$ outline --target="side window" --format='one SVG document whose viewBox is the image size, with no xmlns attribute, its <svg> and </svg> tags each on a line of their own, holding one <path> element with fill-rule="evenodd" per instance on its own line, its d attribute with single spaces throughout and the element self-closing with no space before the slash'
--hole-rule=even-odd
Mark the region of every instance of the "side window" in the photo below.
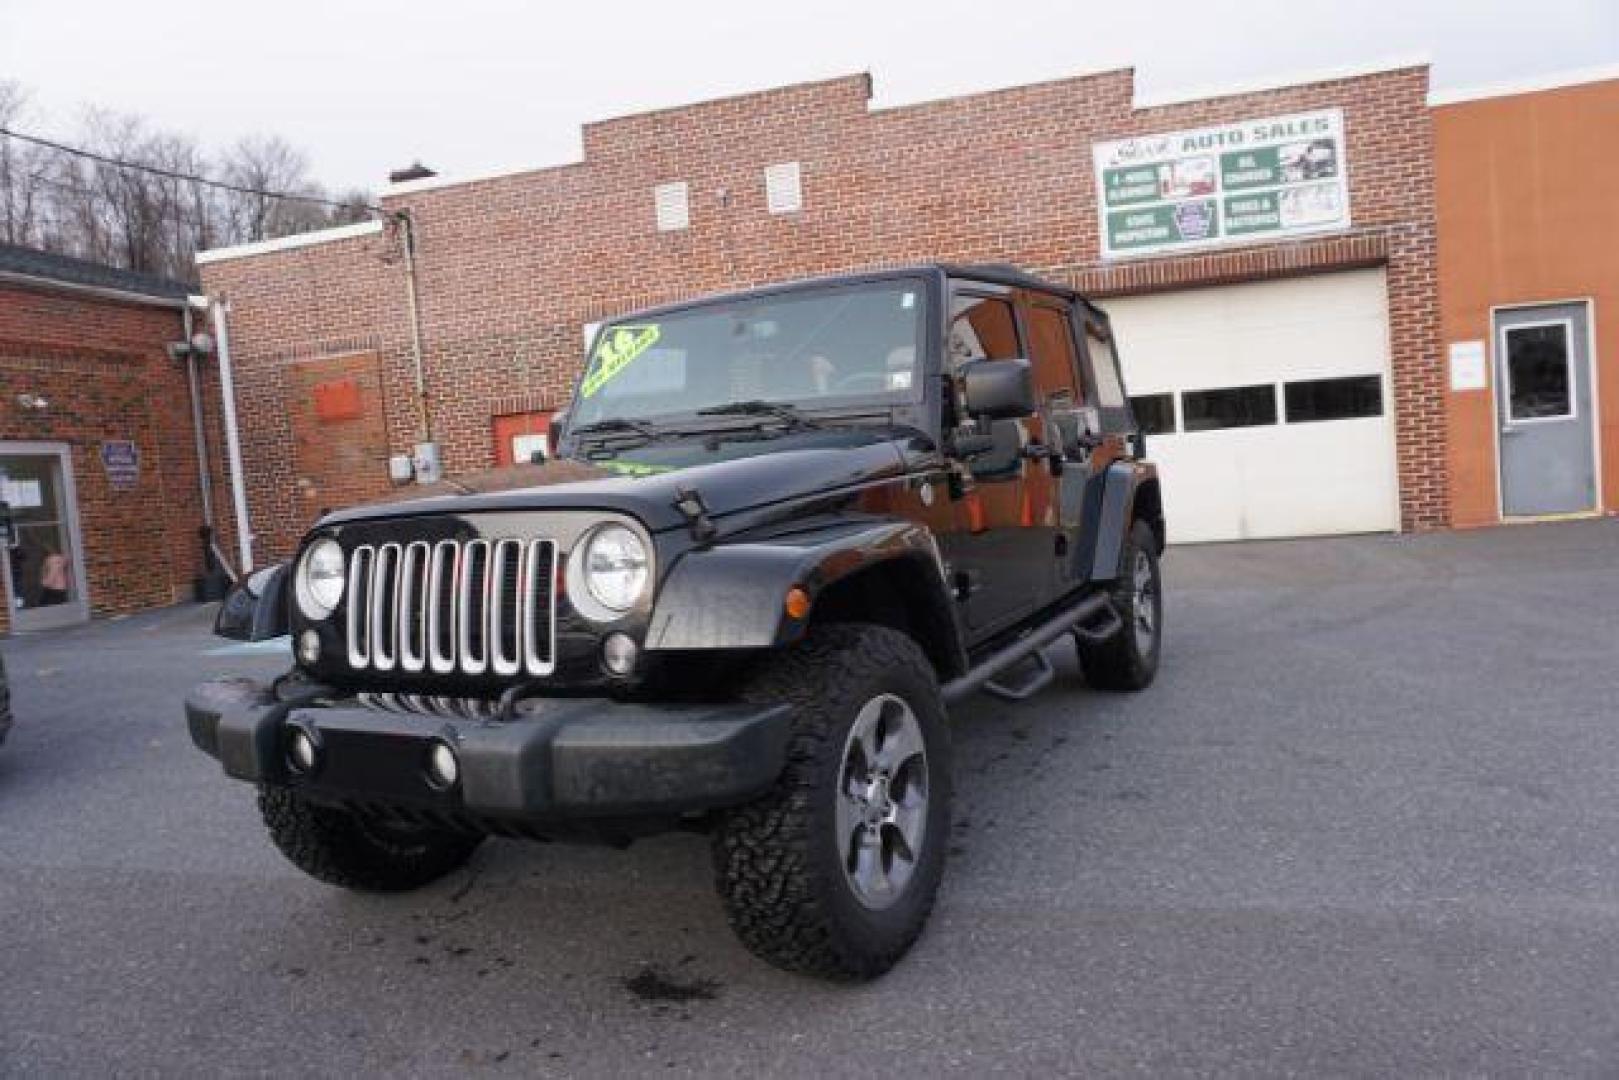
<svg viewBox="0 0 1619 1080">
<path fill-rule="evenodd" d="M 1117 360 L 1110 332 L 1101 324 L 1088 319 L 1085 321 L 1086 335 L 1086 345 L 1090 360 L 1091 374 L 1095 382 L 1096 402 L 1103 409 L 1124 408 L 1126 403 Z"/>
<path fill-rule="evenodd" d="M 969 361 L 985 359 L 1012 359 L 1022 356 L 1012 304 L 1004 299 L 957 294 L 952 301 L 950 326 L 947 344 L 947 353 L 952 370 Z"/>
<path fill-rule="evenodd" d="M 1070 408 L 1080 403 L 1081 399 L 1077 370 L 1077 360 L 1071 320 L 1066 310 L 1038 304 L 1031 309 L 1029 324 L 1032 353 L 1031 360 L 1036 389 L 1040 401 L 1047 406 Z"/>
<path fill-rule="evenodd" d="M 947 361 L 952 372 L 969 361 L 1024 358 L 1013 306 L 1007 299 L 957 294 L 952 300 L 950 325 L 947 340 Z M 980 481 L 1012 481 L 1020 475 L 1022 460 L 1022 431 L 1018 422 L 998 420 L 987 429 L 994 441 L 991 448 L 974 456 L 971 461 L 973 476 Z"/>
</svg>

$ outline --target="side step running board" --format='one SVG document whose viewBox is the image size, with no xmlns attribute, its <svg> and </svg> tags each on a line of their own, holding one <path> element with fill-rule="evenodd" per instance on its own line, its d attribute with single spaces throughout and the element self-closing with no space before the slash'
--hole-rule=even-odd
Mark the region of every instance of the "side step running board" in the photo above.
<svg viewBox="0 0 1619 1080">
<path fill-rule="evenodd" d="M 1026 658 L 1034 665 L 1025 681 L 1015 686 L 1008 686 L 997 678 L 983 682 L 981 690 L 1003 700 L 1014 702 L 1026 700 L 1047 687 L 1055 677 L 1055 667 L 1043 649 L 1037 649 Z"/>
<path fill-rule="evenodd" d="M 1041 650 L 1065 634 L 1097 634 L 1100 641 L 1123 625 L 1106 593 L 1093 592 L 1080 599 L 1028 633 L 986 657 L 968 672 L 944 685 L 940 690 L 946 705 L 956 704 L 980 688 L 985 688 L 1008 700 L 1022 700 L 1046 686 L 1051 680 L 1050 662 Z M 985 686 L 1032 655 L 1039 655 L 1041 668 L 1021 686 Z"/>
<path fill-rule="evenodd" d="M 1076 640 L 1076 645 L 1083 643 L 1101 643 L 1107 641 L 1124 628 L 1124 622 L 1110 601 L 1094 616 L 1088 620 L 1083 620 L 1075 624 L 1071 631 Z"/>
</svg>

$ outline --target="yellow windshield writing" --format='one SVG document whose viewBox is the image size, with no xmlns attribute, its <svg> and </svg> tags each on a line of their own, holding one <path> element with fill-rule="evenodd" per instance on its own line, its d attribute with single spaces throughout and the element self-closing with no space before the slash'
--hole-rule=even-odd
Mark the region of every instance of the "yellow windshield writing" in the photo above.
<svg viewBox="0 0 1619 1080">
<path fill-rule="evenodd" d="M 580 392 L 582 397 L 591 397 L 625 368 L 649 349 L 659 338 L 661 331 L 657 324 L 639 326 L 621 326 L 612 328 L 603 335 L 596 348 L 593 365 L 584 380 Z"/>
</svg>

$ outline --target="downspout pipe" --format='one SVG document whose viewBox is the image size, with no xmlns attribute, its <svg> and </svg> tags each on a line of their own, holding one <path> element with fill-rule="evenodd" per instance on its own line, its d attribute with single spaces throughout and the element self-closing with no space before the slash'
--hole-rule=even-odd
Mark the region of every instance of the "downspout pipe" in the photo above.
<svg viewBox="0 0 1619 1080">
<path fill-rule="evenodd" d="M 253 541 L 246 496 L 234 386 L 234 377 L 230 351 L 228 326 L 230 307 L 228 300 L 221 297 L 213 300 L 212 317 L 220 370 L 222 409 L 238 546 L 240 573 L 244 578 L 254 570 Z"/>
<path fill-rule="evenodd" d="M 399 227 L 405 274 L 409 325 L 410 330 L 419 442 L 432 442 L 432 426 L 427 400 L 419 307 L 419 296 L 416 260 L 416 238 L 413 221 L 408 210 L 399 210 L 394 217 Z"/>
<path fill-rule="evenodd" d="M 194 344 L 196 310 L 208 311 L 209 302 L 205 296 L 189 296 L 183 312 L 183 325 L 185 337 L 188 383 L 193 424 L 195 449 L 198 465 L 201 505 L 204 525 L 211 530 L 215 524 L 212 492 L 209 475 L 209 457 L 198 369 L 198 351 Z"/>
</svg>

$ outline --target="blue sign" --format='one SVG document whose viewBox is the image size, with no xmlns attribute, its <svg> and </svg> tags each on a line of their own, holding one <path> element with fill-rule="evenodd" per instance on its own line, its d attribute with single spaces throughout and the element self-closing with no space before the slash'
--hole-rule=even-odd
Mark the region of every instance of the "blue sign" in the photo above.
<svg viewBox="0 0 1619 1080">
<path fill-rule="evenodd" d="M 100 456 L 110 484 L 114 489 L 123 490 L 135 487 L 138 482 L 140 457 L 138 448 L 133 441 L 128 440 L 104 441 L 100 448 Z"/>
</svg>

